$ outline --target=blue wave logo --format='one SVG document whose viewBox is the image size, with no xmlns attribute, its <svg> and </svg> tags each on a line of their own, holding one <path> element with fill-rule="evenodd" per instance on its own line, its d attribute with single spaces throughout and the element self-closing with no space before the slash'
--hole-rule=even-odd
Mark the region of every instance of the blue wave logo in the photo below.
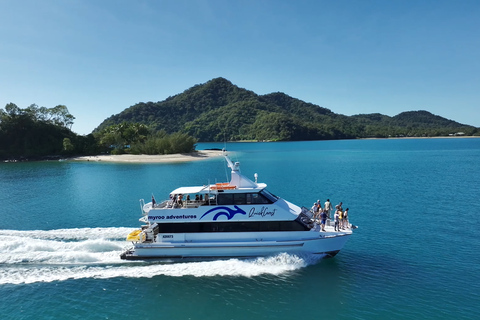
<svg viewBox="0 0 480 320">
<path fill-rule="evenodd" d="M 208 214 L 209 214 L 213 212 L 218 211 L 213 218 L 213 221 L 215 221 L 221 216 L 226 216 L 228 220 L 230 220 L 237 214 L 241 214 L 246 215 L 246 212 L 241 209 L 237 206 L 233 206 L 236 210 L 226 207 L 221 206 L 223 207 L 217 207 L 212 209 L 208 211 L 204 214 L 202 215 L 201 219 Z"/>
</svg>

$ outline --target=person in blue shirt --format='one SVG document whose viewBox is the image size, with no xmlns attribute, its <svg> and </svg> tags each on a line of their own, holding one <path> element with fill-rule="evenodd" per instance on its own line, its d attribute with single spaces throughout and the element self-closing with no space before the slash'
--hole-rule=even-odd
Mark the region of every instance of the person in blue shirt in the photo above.
<svg viewBox="0 0 480 320">
<path fill-rule="evenodd" d="M 321 231 L 324 231 L 325 233 L 325 225 L 327 217 L 327 215 L 326 210 L 321 210 L 320 216 L 321 222 Z"/>
</svg>

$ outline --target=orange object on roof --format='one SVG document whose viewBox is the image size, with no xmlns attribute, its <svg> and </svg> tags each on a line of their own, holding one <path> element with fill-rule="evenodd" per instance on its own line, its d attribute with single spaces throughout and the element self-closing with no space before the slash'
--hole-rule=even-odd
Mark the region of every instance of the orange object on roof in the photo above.
<svg viewBox="0 0 480 320">
<path fill-rule="evenodd" d="M 233 186 L 228 183 L 216 183 L 215 185 L 210 187 L 211 190 L 229 190 L 236 189 L 236 186 Z"/>
</svg>

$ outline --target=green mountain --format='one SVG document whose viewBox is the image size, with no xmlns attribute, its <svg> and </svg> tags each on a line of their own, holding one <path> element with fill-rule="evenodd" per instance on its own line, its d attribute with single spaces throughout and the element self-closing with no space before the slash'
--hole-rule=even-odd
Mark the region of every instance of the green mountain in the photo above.
<svg viewBox="0 0 480 320">
<path fill-rule="evenodd" d="M 426 111 L 408 111 L 392 117 L 379 114 L 366 114 L 351 116 L 337 114 L 328 109 L 293 98 L 281 92 L 262 95 L 240 88 L 223 78 L 215 78 L 203 84 L 197 85 L 181 93 L 159 102 L 138 103 L 103 121 L 94 131 L 99 131 L 110 125 L 127 122 L 144 124 L 156 130 L 163 130 L 168 133 L 180 132 L 188 134 L 202 141 L 270 140 L 279 141 L 341 139 L 399 136 L 443 136 L 462 131 L 467 135 L 480 134 L 480 129 L 459 123 L 432 114 Z"/>
</svg>

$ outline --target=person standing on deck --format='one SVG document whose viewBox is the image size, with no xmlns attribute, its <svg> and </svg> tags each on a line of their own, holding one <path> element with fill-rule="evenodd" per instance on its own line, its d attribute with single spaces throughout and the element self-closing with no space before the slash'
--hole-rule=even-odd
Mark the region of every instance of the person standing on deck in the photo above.
<svg viewBox="0 0 480 320">
<path fill-rule="evenodd" d="M 341 202 L 335 206 L 336 210 L 338 210 L 343 211 L 342 205 L 344 204 Z"/>
<path fill-rule="evenodd" d="M 343 225 L 343 211 L 339 208 L 341 208 L 340 206 L 337 210 L 339 218 L 338 217 L 339 221 L 339 231 L 341 227 L 342 230 L 343 228 L 344 230 Z"/>
<path fill-rule="evenodd" d="M 334 216 L 334 230 L 336 231 L 340 231 L 339 220 L 339 210 L 336 210 Z"/>
<path fill-rule="evenodd" d="M 317 219 L 320 219 L 320 214 L 322 211 L 321 203 L 320 200 L 317 200 L 316 204 L 318 208 L 317 217 Z"/>
<path fill-rule="evenodd" d="M 320 214 L 321 222 L 321 231 L 325 232 L 325 225 L 327 217 L 326 210 L 324 209 L 320 211 L 322 212 Z"/>
<path fill-rule="evenodd" d="M 315 220 L 318 218 L 318 214 L 319 208 L 316 202 L 315 202 L 312 207 L 312 210 L 313 214 L 312 219 Z"/>
<path fill-rule="evenodd" d="M 331 220 L 331 216 L 332 206 L 329 199 L 328 198 L 324 205 L 324 209 L 325 209 L 327 215 L 327 219 Z"/>
<path fill-rule="evenodd" d="M 349 208 L 346 208 L 343 214 L 343 227 L 345 228 L 349 228 L 348 213 Z"/>
<path fill-rule="evenodd" d="M 177 203 L 179 207 L 183 207 L 183 194 L 179 194 L 177 199 Z"/>
</svg>

